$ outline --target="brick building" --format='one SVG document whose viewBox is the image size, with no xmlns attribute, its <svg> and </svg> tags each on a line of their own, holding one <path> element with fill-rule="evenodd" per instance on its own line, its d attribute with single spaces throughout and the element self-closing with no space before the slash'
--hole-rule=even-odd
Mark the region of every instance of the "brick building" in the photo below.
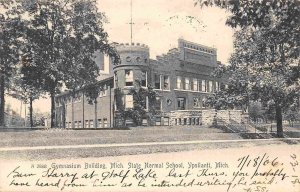
<svg viewBox="0 0 300 192">
<path fill-rule="evenodd" d="M 208 95 L 224 86 L 226 80 L 214 78 L 211 75 L 215 68 L 220 64 L 217 60 L 217 49 L 190 42 L 179 38 L 178 43 L 178 47 L 170 50 L 165 54 L 159 56 L 154 60 L 149 58 L 149 50 L 148 46 L 139 44 L 118 44 L 116 47 L 121 59 L 121 64 L 114 66 L 110 63 L 109 59 L 98 53 L 96 61 L 101 70 L 98 84 L 102 89 L 96 103 L 89 104 L 84 95 L 84 88 L 77 91 L 74 97 L 68 91 L 56 96 L 56 119 L 59 127 L 74 128 L 106 128 L 118 126 L 118 110 L 115 104 L 115 88 L 122 90 L 124 105 L 125 109 L 129 109 L 133 107 L 133 97 L 130 93 L 130 89 L 134 88 L 152 86 L 157 93 L 157 99 L 155 103 L 146 102 L 146 110 L 149 105 L 155 105 L 156 110 L 160 112 L 152 121 L 146 118 L 142 121 L 144 125 L 198 125 L 206 123 L 212 119 L 208 114 L 212 113 L 204 107 L 203 102 Z M 126 124 L 132 124 L 132 121 L 127 119 Z"/>
</svg>

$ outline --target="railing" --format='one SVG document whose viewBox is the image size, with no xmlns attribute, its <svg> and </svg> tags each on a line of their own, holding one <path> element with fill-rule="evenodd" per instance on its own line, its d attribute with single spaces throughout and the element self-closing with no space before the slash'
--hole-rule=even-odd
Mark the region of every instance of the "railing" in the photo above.
<svg viewBox="0 0 300 192">
<path fill-rule="evenodd" d="M 236 133 L 243 132 L 248 132 L 250 131 L 246 128 L 246 124 L 239 123 L 236 121 L 231 119 L 230 118 L 228 123 L 226 120 L 225 120 L 221 118 L 216 118 L 216 122 L 219 126 L 220 124 L 224 126 L 231 131 Z"/>
<path fill-rule="evenodd" d="M 251 122 L 249 122 L 249 126 L 250 125 L 255 128 L 255 132 L 260 132 L 258 131 L 265 133 L 267 133 L 269 129 L 268 130 L 269 125 L 262 125 L 260 126 L 255 124 Z"/>
</svg>

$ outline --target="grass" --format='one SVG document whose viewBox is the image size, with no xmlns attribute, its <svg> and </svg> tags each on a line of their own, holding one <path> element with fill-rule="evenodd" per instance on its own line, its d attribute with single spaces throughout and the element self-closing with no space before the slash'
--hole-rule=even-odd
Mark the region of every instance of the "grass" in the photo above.
<svg viewBox="0 0 300 192">
<path fill-rule="evenodd" d="M 237 139 L 241 139 L 241 137 L 233 133 L 225 133 L 220 129 L 204 127 L 194 126 L 171 127 L 163 126 L 161 127 L 152 127 L 132 128 L 129 130 L 64 130 L 60 129 L 40 130 L 21 132 L 0 132 L 0 147 L 7 147 L 30 146 L 72 145 L 95 144 L 122 143 L 154 142 L 173 141 L 209 140 Z"/>
<path fill-rule="evenodd" d="M 42 160 L 63 159 L 86 158 L 91 158 L 111 156 L 133 155 L 140 154 L 165 153 L 185 151 L 200 150 L 215 149 L 236 148 L 254 146 L 266 145 L 275 144 L 281 144 L 281 141 L 260 141 L 252 142 L 248 141 L 248 142 L 237 143 L 233 142 L 208 143 L 194 144 L 172 145 L 164 145 L 140 146 L 120 147 L 98 148 L 87 148 L 65 149 L 57 149 L 35 150 L 16 151 L 2 152 L 0 154 L 0 159 L 11 159 L 34 160 Z"/>
<path fill-rule="evenodd" d="M 256 133 L 232 133 L 223 128 L 218 128 L 199 126 L 163 126 L 159 127 L 141 127 L 131 128 L 127 130 L 69 130 L 57 129 L 24 131 L 22 132 L 0 132 L 0 147 L 4 148 L 8 147 L 43 146 L 80 145 L 104 144 L 123 143 L 157 142 L 172 141 L 214 140 L 222 140 L 251 139 L 258 139 L 253 141 L 241 142 L 230 142 L 208 143 L 192 144 L 170 145 L 133 146 L 123 147 L 113 147 L 103 148 L 99 147 L 87 148 L 75 148 L 53 149 L 33 150 L 1 151 L 0 155 L 0 159 L 44 160 L 57 159 L 100 157 L 109 156 L 130 155 L 141 154 L 174 152 L 183 151 L 209 149 L 218 149 L 232 147 L 241 147 L 249 145 L 266 145 L 264 144 L 283 143 L 280 141 L 260 141 L 261 135 Z M 286 144 L 298 144 L 294 142 Z"/>
</svg>

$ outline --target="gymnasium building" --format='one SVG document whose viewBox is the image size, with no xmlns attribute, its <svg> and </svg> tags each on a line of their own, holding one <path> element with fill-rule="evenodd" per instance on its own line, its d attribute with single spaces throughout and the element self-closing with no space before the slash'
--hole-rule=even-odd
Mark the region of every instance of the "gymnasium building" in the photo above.
<svg viewBox="0 0 300 192">
<path fill-rule="evenodd" d="M 125 109 L 129 109 L 133 107 L 134 102 L 133 97 L 130 93 L 130 89 L 139 87 L 140 86 L 146 88 L 151 85 L 157 94 L 156 103 L 149 103 L 146 98 L 146 112 L 150 104 L 155 106 L 155 108 L 158 112 L 154 119 L 145 117 L 143 120 L 143 125 L 200 125 L 212 123 L 214 113 L 209 109 L 205 108 L 203 103 L 208 95 L 226 86 L 226 79 L 221 79 L 215 78 L 211 75 L 216 67 L 222 64 L 217 59 L 217 50 L 214 48 L 187 41 L 183 39 L 178 39 L 178 47 L 171 49 L 165 54 L 157 56 L 155 60 L 149 58 L 149 47 L 143 44 L 117 44 L 116 47 L 122 62 L 118 65 L 112 65 L 109 58 L 97 52 L 96 62 L 101 70 L 98 85 L 102 88 L 96 103 L 90 104 L 84 94 L 84 88 L 76 91 L 74 97 L 69 91 L 56 96 L 56 120 L 58 127 L 79 129 L 82 128 L 110 128 L 119 127 L 118 110 L 116 106 L 115 91 L 117 89 L 121 90 L 123 103 Z M 231 117 L 235 117 L 239 122 L 241 115 L 240 111 L 231 111 Z M 127 118 L 126 123 L 127 126 L 134 126 L 133 122 Z"/>
</svg>

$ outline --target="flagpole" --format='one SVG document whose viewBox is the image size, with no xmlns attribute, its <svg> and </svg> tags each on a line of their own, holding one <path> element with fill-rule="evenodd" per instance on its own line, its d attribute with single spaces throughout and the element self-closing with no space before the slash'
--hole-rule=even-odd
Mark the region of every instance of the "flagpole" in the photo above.
<svg viewBox="0 0 300 192">
<path fill-rule="evenodd" d="M 133 33 L 133 28 L 132 24 L 133 26 L 132 13 L 132 0 L 131 1 L 131 5 L 130 3 L 131 9 L 131 25 L 130 23 L 131 27 L 131 46 L 133 42 L 132 43 Z"/>
</svg>

